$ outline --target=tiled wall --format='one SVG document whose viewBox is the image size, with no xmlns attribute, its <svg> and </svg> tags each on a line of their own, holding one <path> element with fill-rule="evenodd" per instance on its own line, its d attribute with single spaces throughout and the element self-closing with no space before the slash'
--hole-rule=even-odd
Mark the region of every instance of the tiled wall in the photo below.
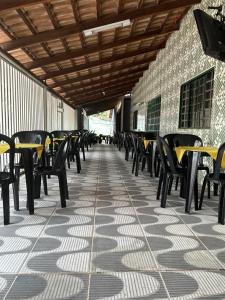
<svg viewBox="0 0 225 300">
<path fill-rule="evenodd" d="M 185 17 L 181 24 L 180 30 L 172 34 L 167 43 L 166 48 L 160 51 L 155 62 L 151 63 L 148 70 L 144 74 L 135 87 L 132 94 L 131 115 L 131 127 L 132 129 L 133 112 L 138 109 L 138 130 L 144 130 L 146 124 L 147 102 L 161 94 L 161 110 L 160 133 L 164 134 L 172 132 L 191 132 L 200 135 L 205 143 L 217 145 L 225 141 L 225 64 L 207 56 L 203 52 L 193 13 L 193 8 L 200 8 L 212 14 L 214 12 L 206 10 L 209 5 L 219 5 L 222 1 L 212 0 L 203 0 L 201 4 L 193 7 Z M 215 67 L 215 76 L 211 127 L 209 130 L 205 129 L 198 130 L 188 129 L 178 129 L 180 96 L 180 88 L 182 84 L 213 67 Z"/>
</svg>

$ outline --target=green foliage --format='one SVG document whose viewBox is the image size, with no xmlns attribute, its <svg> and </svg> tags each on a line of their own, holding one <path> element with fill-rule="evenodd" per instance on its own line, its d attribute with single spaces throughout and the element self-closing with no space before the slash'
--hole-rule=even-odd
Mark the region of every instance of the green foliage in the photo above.
<svg viewBox="0 0 225 300">
<path fill-rule="evenodd" d="M 107 120 L 111 119 L 110 116 L 110 111 L 103 111 L 105 112 L 100 112 L 98 113 L 93 115 L 93 117 L 98 118 L 103 120 Z"/>
</svg>

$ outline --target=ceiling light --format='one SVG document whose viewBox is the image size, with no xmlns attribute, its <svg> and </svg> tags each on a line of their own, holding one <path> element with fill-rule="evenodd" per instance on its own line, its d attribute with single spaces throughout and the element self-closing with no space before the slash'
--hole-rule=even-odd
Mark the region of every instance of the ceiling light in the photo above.
<svg viewBox="0 0 225 300">
<path fill-rule="evenodd" d="M 128 19 L 126 20 L 109 24 L 97 27 L 90 29 L 84 30 L 83 32 L 86 38 L 87 37 L 92 36 L 92 35 L 100 32 L 109 30 L 122 27 L 122 28 L 130 25 L 131 24 L 130 19 Z"/>
</svg>

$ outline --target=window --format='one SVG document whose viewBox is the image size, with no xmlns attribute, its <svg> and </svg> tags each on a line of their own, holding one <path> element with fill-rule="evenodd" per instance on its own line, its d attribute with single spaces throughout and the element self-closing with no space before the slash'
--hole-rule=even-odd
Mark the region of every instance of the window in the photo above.
<svg viewBox="0 0 225 300">
<path fill-rule="evenodd" d="M 138 111 L 136 111 L 138 110 L 134 111 L 133 116 L 133 129 L 137 129 L 137 123 L 138 115 Z"/>
<path fill-rule="evenodd" d="M 161 96 L 157 97 L 148 102 L 147 115 L 147 130 L 150 131 L 158 132 L 160 127 L 160 118 L 161 100 Z"/>
<path fill-rule="evenodd" d="M 213 91 L 214 73 L 214 69 L 212 69 L 190 81 L 186 83 L 181 86 L 180 109 L 179 124 L 179 128 L 196 128 L 205 129 L 210 128 L 211 114 L 212 103 Z"/>
</svg>

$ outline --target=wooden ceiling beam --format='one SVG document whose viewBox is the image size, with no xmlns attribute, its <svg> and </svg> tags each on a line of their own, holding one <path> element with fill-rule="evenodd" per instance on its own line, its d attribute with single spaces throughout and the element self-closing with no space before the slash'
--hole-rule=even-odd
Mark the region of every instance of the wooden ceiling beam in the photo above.
<svg viewBox="0 0 225 300">
<path fill-rule="evenodd" d="M 85 111 L 86 111 L 87 115 L 91 115 L 97 113 L 108 110 L 113 108 L 118 104 L 119 100 L 119 99 L 114 100 L 113 98 L 112 101 L 102 102 L 95 103 L 94 105 L 90 105 L 86 107 L 84 107 Z"/>
<path fill-rule="evenodd" d="M 87 102 L 83 101 L 82 103 L 70 102 L 73 107 L 78 108 L 83 107 L 87 107 L 88 105 L 92 105 L 100 102 L 109 101 L 118 99 L 118 98 L 123 96 L 126 93 L 123 91 L 119 92 L 118 93 L 108 97 L 106 97 L 102 100 L 103 99 L 99 99 L 92 101 L 85 101 Z"/>
<path fill-rule="evenodd" d="M 128 19 L 136 19 L 143 18 L 162 13 L 165 13 L 177 9 L 189 7 L 193 5 L 201 2 L 201 0 L 173 0 L 175 1 L 159 4 L 146 8 L 140 8 L 136 10 L 120 14 L 112 17 L 102 18 L 96 21 L 91 21 L 83 23 L 75 24 L 68 25 L 58 29 L 50 30 L 34 35 L 29 36 L 1 44 L 2 48 L 7 51 L 19 48 L 27 47 L 33 44 L 37 43 L 46 42 L 51 40 L 58 39 L 65 37 L 72 34 L 78 34 L 84 30 L 91 29 L 95 27 L 101 26 L 121 21 Z M 26 5 L 34 4 L 48 1 L 46 0 L 37 0 L 39 1 L 31 0 L 25 0 L 21 1 L 17 0 L 4 0 L 0 7 L 2 10 L 6 9 L 13 8 L 17 8 Z M 14 1 L 14 6 L 10 3 Z"/>
<path fill-rule="evenodd" d="M 74 78 L 62 81 L 59 81 L 56 83 L 48 85 L 52 88 L 56 88 L 59 87 L 62 89 L 68 90 L 70 89 L 74 89 L 74 87 L 66 88 L 65 86 L 69 85 L 70 84 L 78 83 L 82 84 L 87 85 L 86 83 L 82 83 L 82 81 L 88 80 L 92 80 L 96 78 L 101 76 L 110 74 L 111 76 L 110 77 L 101 79 L 97 81 L 93 81 L 93 83 L 101 82 L 103 80 L 118 78 L 119 76 L 123 76 L 136 73 L 137 72 L 142 72 L 146 70 L 147 70 L 149 64 L 149 60 L 144 60 L 134 63 L 127 64 L 116 68 L 111 68 L 108 70 L 100 71 L 95 73 L 77 77 L 78 78 Z M 135 67 L 135 70 L 126 70 L 132 67 Z M 119 74 L 113 74 L 118 71 L 122 72 Z"/>
<path fill-rule="evenodd" d="M 103 96 L 102 93 L 99 93 L 95 95 L 92 97 L 88 97 L 82 96 L 84 97 L 78 97 L 70 98 L 69 102 L 71 102 L 71 101 L 77 104 L 77 103 L 82 104 L 85 102 L 91 102 L 99 99 L 104 100 L 104 99 L 109 97 L 117 93 L 123 92 L 125 93 L 130 92 L 132 87 L 133 87 L 133 83 L 132 85 L 131 83 L 126 85 L 125 86 L 113 89 L 110 93 Z"/>
<path fill-rule="evenodd" d="M 128 84 L 134 84 L 138 81 L 139 77 L 133 77 L 135 78 L 131 78 L 128 80 L 124 80 L 124 81 L 120 79 L 120 81 L 118 82 L 111 83 L 104 85 L 99 86 L 101 87 L 92 88 L 92 90 L 87 92 L 88 91 L 83 91 L 82 93 L 78 93 L 75 91 L 74 91 L 69 94 L 64 95 L 64 97 L 66 100 L 70 100 L 70 98 L 74 96 L 79 97 L 87 96 L 87 97 L 91 95 L 91 96 L 97 94 L 105 92 L 106 94 L 111 90 L 109 89 L 125 86 Z"/>
<path fill-rule="evenodd" d="M 36 4 L 45 3 L 50 1 L 52 0 L 1 0 L 0 3 L 0 12 L 2 12 L 8 10 L 23 8 L 27 6 L 36 5 Z"/>
<path fill-rule="evenodd" d="M 156 59 L 156 54 L 155 52 L 160 50 L 164 48 L 165 47 L 165 43 L 164 43 L 157 47 L 146 48 L 148 47 L 139 50 L 131 51 L 127 52 L 123 54 L 111 56 L 111 57 L 79 65 L 76 67 L 71 67 L 63 69 L 62 70 L 49 72 L 43 75 L 38 76 L 41 80 L 45 80 L 64 75 L 81 71 L 82 70 L 90 70 L 91 68 L 101 66 L 106 64 L 113 63 L 117 61 L 136 56 L 152 52 L 152 56 L 153 57 L 149 58 L 149 63 L 150 62 Z"/>
<path fill-rule="evenodd" d="M 140 78 L 142 74 L 142 72 L 135 72 L 137 73 L 132 73 L 122 76 L 118 75 L 114 76 L 114 78 L 111 77 L 106 79 L 105 80 L 101 79 L 95 82 L 92 82 L 88 84 L 83 84 L 76 87 L 73 87 L 69 89 L 66 89 L 60 93 L 66 94 L 65 95 L 65 97 L 72 95 L 74 93 L 85 93 L 83 92 L 89 93 L 89 90 L 91 93 L 93 89 L 103 87 L 101 88 L 114 84 L 119 83 L 122 81 L 126 80 L 130 80 L 133 78 Z"/>
<path fill-rule="evenodd" d="M 46 66 L 47 65 L 67 60 L 76 58 L 82 56 L 93 54 L 102 51 L 114 48 L 115 47 L 126 45 L 130 43 L 132 43 L 142 41 L 148 39 L 154 38 L 163 35 L 167 35 L 179 29 L 179 26 L 175 25 L 174 27 L 166 30 L 156 30 L 151 32 L 147 32 L 139 35 L 133 36 L 102 45 L 98 45 L 93 47 L 89 47 L 84 49 L 83 48 L 75 51 L 64 53 L 58 54 L 54 56 L 40 59 L 33 62 L 29 62 L 25 64 L 25 67 L 32 70 L 33 69 Z"/>
</svg>

